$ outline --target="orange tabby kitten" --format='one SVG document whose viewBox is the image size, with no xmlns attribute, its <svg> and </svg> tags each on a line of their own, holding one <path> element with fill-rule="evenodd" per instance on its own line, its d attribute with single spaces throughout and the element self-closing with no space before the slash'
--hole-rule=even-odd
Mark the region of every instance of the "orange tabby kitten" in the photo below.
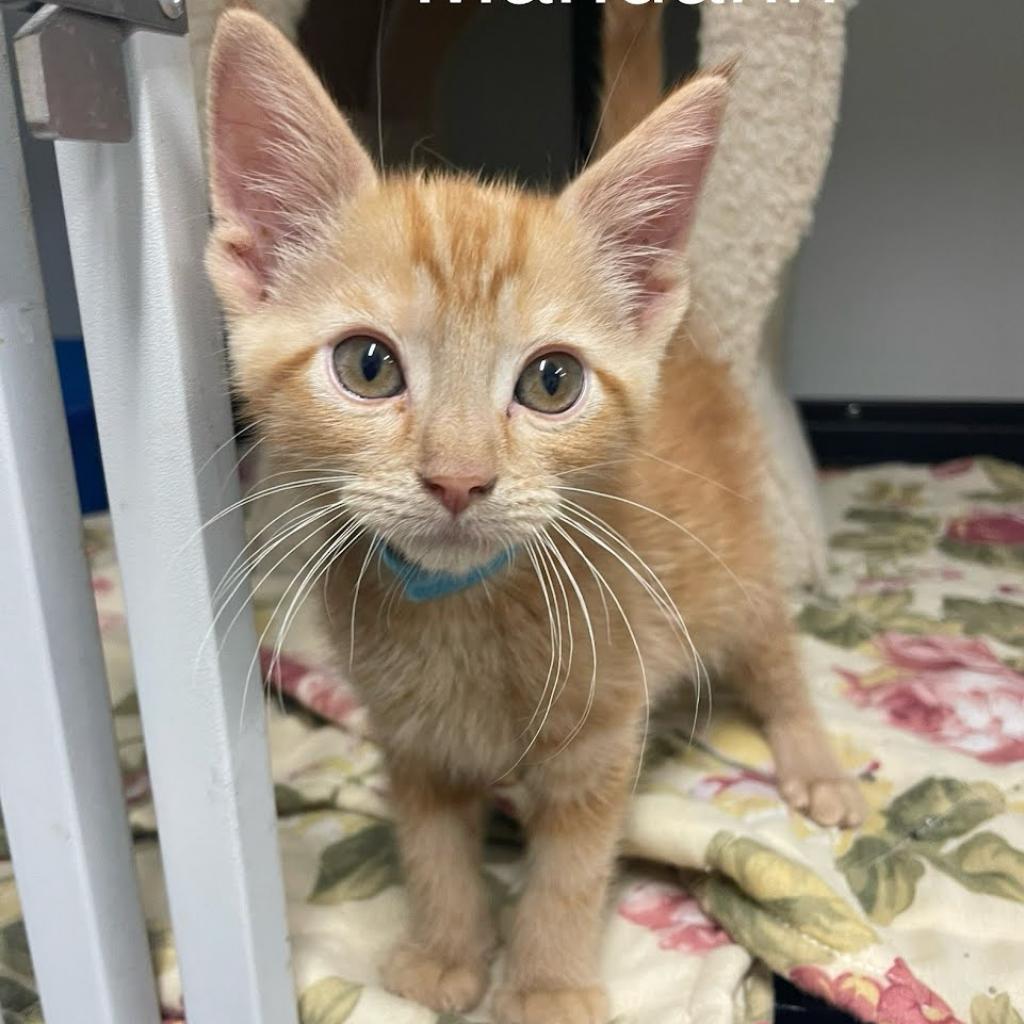
<svg viewBox="0 0 1024 1024">
<path fill-rule="evenodd" d="M 785 799 L 825 824 L 853 824 L 861 814 L 857 787 L 844 778 L 806 696 L 757 494 L 760 446 L 726 373 L 686 334 L 687 274 L 681 251 L 727 98 L 726 74 L 705 73 L 677 92 L 561 194 L 551 197 L 452 176 L 381 176 L 307 66 L 281 35 L 252 13 L 232 11 L 221 20 L 211 60 L 210 149 L 215 223 L 208 264 L 228 318 L 236 386 L 278 460 L 311 488 L 295 516 L 321 543 L 308 579 L 322 580 L 331 640 L 365 703 L 387 760 L 411 911 L 409 934 L 383 970 L 390 989 L 439 1010 L 467 1011 L 486 991 L 495 938 L 480 870 L 482 802 L 495 779 L 518 777 L 530 793 L 528 876 L 508 940 L 507 968 L 493 999 L 494 1014 L 503 1024 L 602 1024 L 609 1014 L 597 967 L 602 911 L 625 809 L 636 777 L 650 702 L 721 673 L 733 678 L 771 743 Z"/>
</svg>

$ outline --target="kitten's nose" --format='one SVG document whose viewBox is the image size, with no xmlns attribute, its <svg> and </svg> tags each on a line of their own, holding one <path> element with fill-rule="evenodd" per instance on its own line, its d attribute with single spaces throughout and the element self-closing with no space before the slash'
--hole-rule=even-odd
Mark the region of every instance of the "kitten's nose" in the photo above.
<svg viewBox="0 0 1024 1024">
<path fill-rule="evenodd" d="M 476 500 L 490 493 L 496 484 L 497 477 L 488 478 L 482 475 L 468 475 L 466 476 L 447 476 L 421 477 L 422 482 L 427 491 L 434 495 L 453 516 L 457 516 L 467 508 Z"/>
</svg>

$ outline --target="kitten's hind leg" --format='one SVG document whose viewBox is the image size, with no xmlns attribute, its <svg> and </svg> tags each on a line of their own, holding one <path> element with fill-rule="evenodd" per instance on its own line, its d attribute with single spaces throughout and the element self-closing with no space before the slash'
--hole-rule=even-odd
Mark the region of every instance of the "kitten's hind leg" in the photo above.
<svg viewBox="0 0 1024 1024">
<path fill-rule="evenodd" d="M 773 754 L 780 793 L 787 802 L 821 825 L 851 827 L 862 823 L 865 815 L 865 804 L 857 782 L 843 770 L 808 695 L 795 653 L 790 627 L 784 614 L 779 612 L 775 629 L 760 626 L 756 635 L 746 639 L 746 648 L 732 660 L 728 678 L 739 698 L 753 714 L 763 729 Z"/>
<path fill-rule="evenodd" d="M 482 849 L 482 800 L 479 795 L 391 767 L 391 786 L 400 850 L 410 907 L 410 923 L 407 938 L 395 949 L 381 975 L 386 987 L 397 994 L 441 1012 L 465 1012 L 476 1006 L 487 988 L 496 939 L 481 871 Z"/>
</svg>

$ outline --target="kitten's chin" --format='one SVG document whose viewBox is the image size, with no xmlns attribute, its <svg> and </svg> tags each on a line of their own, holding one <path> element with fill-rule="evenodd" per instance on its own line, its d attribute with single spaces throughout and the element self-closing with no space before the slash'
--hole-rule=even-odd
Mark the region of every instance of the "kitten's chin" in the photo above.
<svg viewBox="0 0 1024 1024">
<path fill-rule="evenodd" d="M 426 571 L 463 575 L 489 565 L 507 549 L 508 544 L 478 540 L 468 541 L 441 540 L 418 538 L 407 540 L 396 539 L 391 540 L 391 545 L 404 560 Z"/>
</svg>

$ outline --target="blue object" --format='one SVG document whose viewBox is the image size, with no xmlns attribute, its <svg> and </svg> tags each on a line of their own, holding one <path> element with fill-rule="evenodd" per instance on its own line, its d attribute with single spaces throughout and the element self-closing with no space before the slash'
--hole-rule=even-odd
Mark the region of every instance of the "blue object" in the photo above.
<svg viewBox="0 0 1024 1024">
<path fill-rule="evenodd" d="M 106 510 L 108 504 L 84 346 L 82 339 L 57 339 L 55 350 L 82 514 Z"/>
<path fill-rule="evenodd" d="M 383 548 L 383 562 L 401 581 L 406 599 L 415 602 L 423 602 L 445 597 L 468 589 L 498 572 L 509 564 L 515 549 L 510 548 L 503 551 L 491 561 L 464 574 L 455 574 L 439 571 L 426 570 L 408 561 L 390 546 Z"/>
</svg>

